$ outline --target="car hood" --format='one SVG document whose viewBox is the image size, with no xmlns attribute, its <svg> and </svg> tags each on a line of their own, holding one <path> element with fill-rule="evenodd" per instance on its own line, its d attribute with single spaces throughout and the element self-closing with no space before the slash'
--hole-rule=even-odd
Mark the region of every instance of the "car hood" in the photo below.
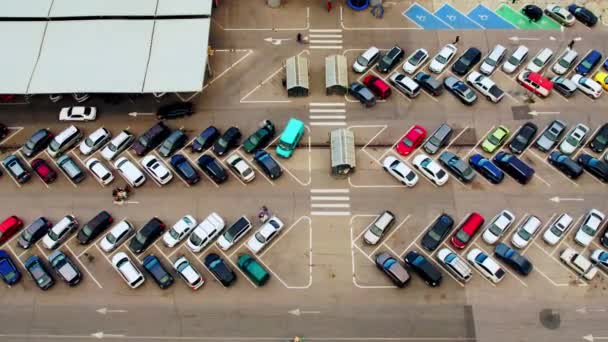
<svg viewBox="0 0 608 342">
<path fill-rule="evenodd" d="M 364 240 L 373 245 L 377 243 L 378 242 L 380 238 L 374 234 L 369 230 L 368 229 L 364 235 Z"/>
<path fill-rule="evenodd" d="M 164 234 L 163 235 L 163 241 L 168 247 L 172 247 L 176 245 L 179 241 L 172 237 L 169 233 L 169 231 L 168 231 Z"/>
<path fill-rule="evenodd" d="M 114 245 L 108 242 L 106 238 L 102 238 L 99 244 L 101 249 L 107 252 L 111 251 L 114 247 Z"/>
<path fill-rule="evenodd" d="M 526 245 L 527 245 L 528 241 L 523 240 L 521 237 L 519 237 L 517 233 L 515 233 L 512 238 L 512 241 L 513 245 L 517 247 L 522 248 Z"/>
<path fill-rule="evenodd" d="M 264 245 L 259 242 L 255 237 L 255 235 L 251 237 L 247 244 L 247 245 L 252 252 L 256 253 L 260 251 L 263 247 Z"/>
<path fill-rule="evenodd" d="M 489 244 L 493 244 L 497 242 L 498 238 L 497 236 L 492 233 L 487 229 L 483 232 L 483 233 L 482 237 L 484 241 L 488 243 Z"/>
<path fill-rule="evenodd" d="M 134 237 L 130 242 L 129 245 L 130 249 L 137 253 L 142 252 L 143 250 L 144 245 L 141 243 Z"/>
<path fill-rule="evenodd" d="M 576 234 L 575 237 L 576 240 L 580 243 L 586 246 L 592 241 L 593 237 L 579 230 Z"/>
</svg>

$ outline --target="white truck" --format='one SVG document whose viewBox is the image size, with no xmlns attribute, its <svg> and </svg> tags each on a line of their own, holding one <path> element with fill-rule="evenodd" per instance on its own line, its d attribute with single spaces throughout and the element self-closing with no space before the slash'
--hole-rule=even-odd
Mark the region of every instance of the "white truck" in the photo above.
<svg viewBox="0 0 608 342">
<path fill-rule="evenodd" d="M 489 100 L 497 104 L 505 95 L 504 91 L 499 88 L 498 87 L 493 80 L 488 77 L 483 75 L 476 71 L 474 71 L 469 74 L 467 78 L 467 82 L 477 90 L 484 96 Z"/>
<path fill-rule="evenodd" d="M 576 252 L 577 251 L 571 248 L 566 248 L 560 255 L 560 259 L 567 265 L 572 268 L 575 272 L 581 275 L 588 280 L 592 280 L 599 270 L 592 264 L 590 260 Z"/>
</svg>

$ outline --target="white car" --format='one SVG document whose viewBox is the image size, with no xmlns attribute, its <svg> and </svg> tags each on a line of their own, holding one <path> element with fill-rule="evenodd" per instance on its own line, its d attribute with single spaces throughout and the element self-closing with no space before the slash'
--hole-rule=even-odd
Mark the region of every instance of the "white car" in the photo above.
<svg viewBox="0 0 608 342">
<path fill-rule="evenodd" d="M 591 262 L 608 271 L 608 254 L 605 250 L 599 249 L 595 249 L 590 256 Z"/>
<path fill-rule="evenodd" d="M 135 138 L 133 134 L 126 130 L 123 130 L 116 136 L 102 149 L 101 154 L 104 159 L 111 161 L 130 146 L 133 142 Z"/>
<path fill-rule="evenodd" d="M 403 162 L 397 158 L 393 156 L 389 156 L 384 159 L 383 163 L 383 167 L 385 171 L 386 171 L 399 181 L 402 184 L 409 187 L 416 185 L 419 179 L 417 175 Z"/>
<path fill-rule="evenodd" d="M 74 106 L 76 107 L 65 107 L 61 109 L 59 116 L 59 121 L 92 121 L 96 119 L 96 115 L 97 111 L 96 107 Z"/>
<path fill-rule="evenodd" d="M 252 236 L 247 243 L 247 247 L 255 254 L 260 252 L 268 245 L 270 241 L 278 235 L 284 226 L 283 222 L 275 216 L 273 216 L 259 228 L 257 232 Z"/>
<path fill-rule="evenodd" d="M 96 158 L 91 158 L 86 161 L 86 166 L 89 170 L 95 177 L 98 181 L 104 185 L 107 185 L 113 181 L 114 177 L 112 173 L 101 161 Z"/>
<path fill-rule="evenodd" d="M 488 225 L 483 233 L 482 237 L 485 242 L 489 244 L 494 244 L 503 236 L 514 221 L 515 215 L 511 212 L 507 210 L 503 210 L 496 216 L 492 220 Z"/>
<path fill-rule="evenodd" d="M 159 159 L 155 156 L 150 154 L 140 160 L 140 163 L 145 171 L 153 177 L 159 184 L 164 185 L 170 182 L 173 178 L 173 174 L 165 164 Z"/>
<path fill-rule="evenodd" d="M 438 74 L 442 72 L 448 65 L 455 55 L 457 51 L 457 47 L 452 44 L 447 44 L 435 55 L 431 61 L 429 66 L 429 70 L 433 72 Z"/>
<path fill-rule="evenodd" d="M 542 222 L 539 218 L 533 215 L 531 215 L 523 221 L 519 226 L 516 231 L 512 236 L 511 241 L 514 247 L 522 249 L 526 247 L 533 239 L 536 233 L 541 226 Z"/>
<path fill-rule="evenodd" d="M 596 234 L 599 230 L 605 218 L 605 215 L 597 209 L 591 209 L 587 214 L 585 218 L 575 236 L 574 240 L 579 244 L 585 247 L 589 245 Z"/>
<path fill-rule="evenodd" d="M 180 276 L 186 283 L 191 289 L 196 290 L 200 288 L 205 282 L 205 280 L 201 274 L 193 267 L 191 263 L 186 257 L 182 256 L 175 261 L 173 265 L 174 268 Z"/>
<path fill-rule="evenodd" d="M 576 74 L 571 77 L 571 81 L 575 83 L 580 91 L 589 96 L 595 99 L 599 98 L 602 94 L 602 88 L 600 84 L 592 79 L 587 77 L 585 77 L 579 74 Z"/>
<path fill-rule="evenodd" d="M 126 253 L 122 252 L 118 252 L 112 257 L 111 261 L 114 268 L 131 288 L 136 288 L 140 286 L 145 282 L 145 278 L 143 274 L 135 265 L 131 260 Z"/>
<path fill-rule="evenodd" d="M 375 62 L 379 59 L 381 54 L 379 49 L 374 46 L 372 46 L 360 55 L 356 59 L 352 67 L 354 71 L 358 73 L 362 73 L 372 67 Z"/>
<path fill-rule="evenodd" d="M 66 215 L 49 230 L 42 240 L 44 247 L 50 250 L 57 248 L 72 232 L 76 230 L 78 226 L 78 222 L 74 216 L 70 215 Z"/>
<path fill-rule="evenodd" d="M 548 48 L 542 48 L 537 54 L 531 61 L 527 64 L 526 69 L 533 72 L 539 73 L 548 63 L 551 59 L 553 55 L 553 51 Z"/>
<path fill-rule="evenodd" d="M 364 234 L 363 237 L 364 242 L 369 245 L 376 245 L 389 230 L 394 223 L 395 219 L 395 215 L 389 210 L 385 210 L 369 225 Z"/>
<path fill-rule="evenodd" d="M 568 214 L 564 213 L 559 216 L 550 227 L 546 229 L 545 233 L 543 235 L 543 240 L 548 244 L 553 246 L 557 244 L 566 233 L 568 229 L 569 229 L 573 222 L 573 218 Z"/>
<path fill-rule="evenodd" d="M 131 223 L 126 220 L 122 220 L 114 225 L 106 235 L 99 241 L 99 246 L 104 252 L 108 253 L 112 251 L 122 244 L 128 237 L 132 235 L 135 230 Z"/>
<path fill-rule="evenodd" d="M 188 236 L 188 235 L 197 225 L 197 221 L 192 215 L 186 215 L 178 220 L 171 228 L 163 234 L 163 241 L 165 245 L 170 248 L 174 247 L 181 241 Z"/>
<path fill-rule="evenodd" d="M 560 150 L 563 154 L 570 155 L 580 146 L 583 145 L 585 139 L 589 131 L 588 127 L 580 123 L 573 127 L 566 137 L 562 142 L 559 147 Z"/>
<path fill-rule="evenodd" d="M 498 87 L 495 82 L 488 77 L 483 75 L 476 71 L 472 71 L 467 77 L 467 82 L 471 85 L 490 101 L 497 103 L 503 98 L 505 94 L 504 91 L 499 88 Z"/>
<path fill-rule="evenodd" d="M 80 151 L 84 155 L 89 155 L 101 148 L 104 144 L 110 140 L 111 136 L 109 131 L 103 127 L 99 128 L 92 133 L 83 141 L 81 143 L 79 147 Z"/>
<path fill-rule="evenodd" d="M 498 263 L 490 257 L 477 248 L 473 248 L 467 255 L 467 260 L 483 275 L 487 278 L 494 283 L 499 283 L 504 277 L 506 273 Z"/>
<path fill-rule="evenodd" d="M 403 71 L 411 75 L 415 73 L 427 60 L 429 56 L 428 50 L 422 48 L 418 48 L 420 49 L 415 50 L 412 54 L 408 56 L 403 66 Z"/>
<path fill-rule="evenodd" d="M 255 179 L 255 172 L 247 162 L 242 158 L 238 154 L 234 153 L 227 158 L 226 161 L 230 169 L 235 173 L 236 173 L 241 180 L 246 183 L 249 183 Z"/>
<path fill-rule="evenodd" d="M 190 235 L 186 243 L 187 246 L 192 252 L 197 253 L 207 246 L 213 239 L 221 233 L 225 226 L 225 222 L 218 213 L 213 212 L 194 229 Z"/>
<path fill-rule="evenodd" d="M 564 52 L 560 56 L 555 64 L 553 65 L 552 70 L 555 74 L 559 75 L 563 75 L 567 73 L 569 69 L 573 66 L 576 61 L 578 57 L 578 52 L 570 48 L 566 48 Z"/>
<path fill-rule="evenodd" d="M 131 186 L 136 187 L 143 185 L 146 180 L 145 175 L 135 165 L 135 164 L 125 157 L 121 157 L 116 161 L 114 165 L 116 169 L 120 172 L 123 177 Z"/>
<path fill-rule="evenodd" d="M 448 181 L 449 177 L 448 173 L 436 162 L 425 154 L 418 154 L 413 160 L 413 165 L 419 170 L 430 180 L 434 183 L 439 186 L 443 185 Z"/>
<path fill-rule="evenodd" d="M 574 25 L 576 19 L 566 8 L 559 6 L 555 4 L 548 4 L 545 8 L 544 13 L 559 23 L 564 26 L 570 26 Z"/>
<path fill-rule="evenodd" d="M 525 61 L 528 55 L 529 49 L 524 45 L 519 45 L 514 52 L 510 55 L 502 66 L 502 69 L 505 73 L 510 74 L 514 72 Z"/>
<path fill-rule="evenodd" d="M 560 259 L 567 265 L 572 268 L 575 272 L 581 275 L 588 280 L 592 280 L 595 276 L 597 274 L 598 270 L 587 258 L 577 253 L 574 249 L 570 248 L 566 248 L 560 255 Z"/>
<path fill-rule="evenodd" d="M 442 248 L 436 253 L 436 258 L 445 269 L 461 281 L 466 283 L 471 280 L 472 276 L 472 270 L 462 258 L 459 255 L 448 248 Z"/>
</svg>

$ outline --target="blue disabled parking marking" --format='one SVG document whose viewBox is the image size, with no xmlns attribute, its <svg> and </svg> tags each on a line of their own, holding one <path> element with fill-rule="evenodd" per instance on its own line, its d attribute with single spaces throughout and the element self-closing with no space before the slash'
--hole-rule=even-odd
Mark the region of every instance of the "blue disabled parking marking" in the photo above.
<svg viewBox="0 0 608 342">
<path fill-rule="evenodd" d="M 502 18 L 482 4 L 479 4 L 469 12 L 467 16 L 474 21 L 483 27 L 487 29 L 515 29 L 517 28 Z"/>
<path fill-rule="evenodd" d="M 470 19 L 455 8 L 447 3 L 446 3 L 438 9 L 434 14 L 435 15 L 455 29 L 483 29 L 483 27 Z"/>
<path fill-rule="evenodd" d="M 424 29 L 437 30 L 449 30 L 453 28 L 430 12 L 423 7 L 416 3 L 413 3 L 407 10 L 403 12 L 403 15 L 410 19 L 420 27 Z"/>
</svg>

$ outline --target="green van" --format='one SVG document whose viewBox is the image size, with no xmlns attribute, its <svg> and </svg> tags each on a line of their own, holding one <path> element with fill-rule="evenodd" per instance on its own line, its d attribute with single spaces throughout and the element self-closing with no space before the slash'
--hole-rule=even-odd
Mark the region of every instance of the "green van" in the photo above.
<svg viewBox="0 0 608 342">
<path fill-rule="evenodd" d="M 258 261 L 254 259 L 251 255 L 247 254 L 243 254 L 239 256 L 237 263 L 238 267 L 242 270 L 251 281 L 258 286 L 263 286 L 267 282 L 270 277 L 269 273 L 262 267 Z"/>
<path fill-rule="evenodd" d="M 305 126 L 303 122 L 292 117 L 288 122 L 280 137 L 278 144 L 276 148 L 277 155 L 284 158 L 289 158 L 293 153 L 303 135 L 305 130 Z"/>
</svg>

